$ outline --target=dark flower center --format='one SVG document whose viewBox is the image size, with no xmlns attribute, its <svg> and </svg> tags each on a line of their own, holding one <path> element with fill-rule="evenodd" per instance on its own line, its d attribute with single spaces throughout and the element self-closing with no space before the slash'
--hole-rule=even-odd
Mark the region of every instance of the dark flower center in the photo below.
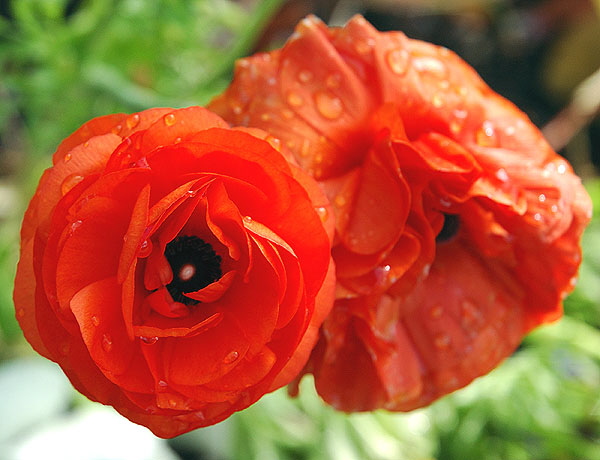
<svg viewBox="0 0 600 460">
<path fill-rule="evenodd" d="M 460 226 L 460 219 L 458 215 L 454 214 L 444 214 L 444 223 L 441 230 L 436 238 L 436 243 L 442 243 L 447 242 L 453 239 L 457 234 L 459 230 Z"/>
<path fill-rule="evenodd" d="M 222 275 L 221 264 L 221 257 L 217 255 L 211 245 L 196 236 L 179 236 L 167 244 L 164 253 L 171 267 L 173 274 L 173 281 L 166 286 L 173 299 L 186 305 L 194 305 L 200 302 L 183 295 L 187 293 L 197 291 L 220 279 Z"/>
</svg>

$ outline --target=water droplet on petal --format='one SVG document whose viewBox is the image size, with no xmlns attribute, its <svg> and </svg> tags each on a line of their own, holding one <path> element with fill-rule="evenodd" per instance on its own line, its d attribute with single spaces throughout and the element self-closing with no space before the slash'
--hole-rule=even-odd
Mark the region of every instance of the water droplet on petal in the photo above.
<svg viewBox="0 0 600 460">
<path fill-rule="evenodd" d="M 446 349 L 450 344 L 451 339 L 448 335 L 444 334 L 439 334 L 434 340 L 434 344 L 436 348 L 441 349 Z"/>
<path fill-rule="evenodd" d="M 431 57 L 417 57 L 412 60 L 415 69 L 421 72 L 429 73 L 439 78 L 445 78 L 446 76 L 447 69 L 444 63 L 438 59 Z"/>
<path fill-rule="evenodd" d="M 120 133 L 122 129 L 122 125 L 118 124 L 120 125 L 116 125 L 111 131 L 112 133 L 116 135 L 120 134 Z"/>
<path fill-rule="evenodd" d="M 226 364 L 230 364 L 234 362 L 238 359 L 239 355 L 240 354 L 236 351 L 232 351 L 223 359 L 223 363 Z"/>
<path fill-rule="evenodd" d="M 144 240 L 140 245 L 137 255 L 138 258 L 145 258 L 149 256 L 152 251 L 153 246 L 151 241 L 149 240 Z"/>
<path fill-rule="evenodd" d="M 533 216 L 534 220 L 538 222 L 541 222 L 543 220 L 543 216 L 539 213 L 535 213 Z"/>
<path fill-rule="evenodd" d="M 476 133 L 476 141 L 480 146 L 487 147 L 494 147 L 497 145 L 496 140 L 496 136 L 495 132 L 494 127 L 490 121 L 485 121 L 480 129 Z"/>
<path fill-rule="evenodd" d="M 554 213 L 558 212 L 558 206 L 555 204 L 551 206 L 551 211 Z"/>
<path fill-rule="evenodd" d="M 63 196 L 65 195 L 74 187 L 80 182 L 84 179 L 84 177 L 80 175 L 76 174 L 72 174 L 72 175 L 67 176 L 61 185 L 61 192 Z"/>
<path fill-rule="evenodd" d="M 369 39 L 366 41 L 359 40 L 355 45 L 355 49 L 358 54 L 364 55 L 370 52 L 374 44 L 374 40 L 373 39 Z"/>
<path fill-rule="evenodd" d="M 140 336 L 140 340 L 145 344 L 150 345 L 154 344 L 158 341 L 158 337 L 148 337 Z M 166 383 L 165 381 L 165 385 L 166 387 Z"/>
<path fill-rule="evenodd" d="M 310 142 L 308 139 L 304 139 L 300 150 L 300 154 L 302 157 L 306 157 L 310 154 L 310 150 L 311 146 Z"/>
<path fill-rule="evenodd" d="M 74 222 L 71 224 L 70 230 L 70 234 L 72 235 L 82 224 L 82 221 L 80 220 L 78 220 Z"/>
<path fill-rule="evenodd" d="M 266 113 L 262 113 L 260 117 L 262 121 L 269 121 L 271 118 L 270 114 Z"/>
<path fill-rule="evenodd" d="M 334 204 L 339 207 L 343 207 L 346 203 L 346 200 L 344 196 L 342 195 L 337 195 L 334 199 Z"/>
<path fill-rule="evenodd" d="M 166 388 L 168 385 L 168 383 L 167 382 L 163 380 L 159 380 L 158 382 L 158 386 L 162 388 Z"/>
<path fill-rule="evenodd" d="M 64 155 L 63 161 L 66 163 L 70 161 L 72 157 L 72 154 L 70 153 L 68 153 Z"/>
<path fill-rule="evenodd" d="M 303 83 L 307 83 L 312 80 L 313 76 L 312 72 L 311 72 L 307 70 L 302 70 L 298 75 L 298 80 Z"/>
<path fill-rule="evenodd" d="M 496 171 L 495 175 L 497 178 L 498 179 L 503 182 L 507 182 L 509 179 L 509 177 L 505 169 L 501 168 Z"/>
<path fill-rule="evenodd" d="M 442 306 L 438 305 L 437 305 L 432 308 L 431 307 L 430 314 L 431 318 L 437 319 L 441 317 L 443 312 L 443 310 Z"/>
<path fill-rule="evenodd" d="M 17 314 L 18 318 L 23 318 L 25 315 L 25 310 L 23 308 L 19 308 L 17 311 Z"/>
<path fill-rule="evenodd" d="M 324 117 L 331 120 L 336 119 L 340 117 L 343 111 L 343 107 L 341 99 L 334 95 L 328 92 L 324 91 L 320 91 L 315 94 L 315 100 L 318 112 Z"/>
<path fill-rule="evenodd" d="M 252 223 L 252 217 L 250 216 L 244 216 L 243 220 L 246 222 L 250 223 L 251 221 Z"/>
<path fill-rule="evenodd" d="M 538 196 L 538 200 L 542 203 L 546 201 L 546 195 L 542 193 Z"/>
<path fill-rule="evenodd" d="M 450 130 L 454 135 L 459 134 L 462 128 L 461 124 L 460 123 L 456 121 L 452 121 L 450 124 Z"/>
<path fill-rule="evenodd" d="M 441 108 L 444 104 L 444 102 L 442 94 L 438 93 L 435 93 L 432 98 L 432 105 L 436 108 Z"/>
<path fill-rule="evenodd" d="M 328 211 L 326 207 L 319 207 L 315 209 L 322 222 L 326 221 L 328 217 Z"/>
<path fill-rule="evenodd" d="M 105 352 L 110 352 L 112 349 L 113 344 L 112 339 L 109 334 L 104 334 L 102 340 L 102 347 Z"/>
<path fill-rule="evenodd" d="M 341 76 L 338 74 L 330 74 L 326 79 L 326 86 L 331 89 L 336 89 L 340 87 L 341 80 Z"/>
<path fill-rule="evenodd" d="M 94 325 L 95 326 L 99 326 L 100 322 L 99 318 L 95 315 L 94 314 L 91 318 L 92 322 Z"/>
<path fill-rule="evenodd" d="M 508 136 L 512 136 L 515 134 L 516 130 L 517 129 L 513 126 L 509 126 L 505 128 L 505 134 Z"/>
<path fill-rule="evenodd" d="M 169 113 L 163 117 L 163 120 L 166 126 L 172 126 L 175 124 L 176 120 L 176 118 L 174 114 L 173 113 Z"/>
<path fill-rule="evenodd" d="M 408 51 L 404 49 L 396 49 L 388 52 L 386 56 L 386 60 L 390 68 L 395 74 L 399 75 L 403 75 L 408 69 L 410 55 Z"/>
<path fill-rule="evenodd" d="M 133 114 L 126 120 L 126 124 L 129 129 L 133 129 L 134 128 L 138 125 L 140 121 L 140 117 L 139 114 Z"/>
<path fill-rule="evenodd" d="M 564 163 L 560 163 L 557 167 L 557 170 L 558 174 L 565 174 L 567 170 L 567 168 L 565 164 Z"/>
<path fill-rule="evenodd" d="M 287 96 L 287 101 L 290 105 L 294 107 L 298 107 L 302 105 L 304 102 L 303 98 L 298 94 L 294 92 L 289 92 Z"/>
</svg>

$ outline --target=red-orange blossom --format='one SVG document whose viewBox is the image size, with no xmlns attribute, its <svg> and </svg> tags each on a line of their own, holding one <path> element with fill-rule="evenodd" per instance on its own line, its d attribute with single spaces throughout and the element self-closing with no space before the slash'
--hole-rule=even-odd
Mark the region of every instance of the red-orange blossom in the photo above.
<svg viewBox="0 0 600 460">
<path fill-rule="evenodd" d="M 332 251 L 337 268 L 337 301 L 322 328 L 320 340 L 305 371 L 313 373 L 318 393 L 336 408 L 348 411 L 376 409 L 409 410 L 420 407 L 490 371 L 516 348 L 525 333 L 540 324 L 560 318 L 563 297 L 572 290 L 580 259 L 580 236 L 591 215 L 591 201 L 568 163 L 553 151 L 530 120 L 512 104 L 492 91 L 466 63 L 446 49 L 408 38 L 400 32 L 379 33 L 359 15 L 342 28 L 330 28 L 314 17 L 304 19 L 283 48 L 238 61 L 232 85 L 209 106 L 232 124 L 260 127 L 281 140 L 293 153 L 297 162 L 318 181 L 333 204 L 336 220 L 336 234 Z"/>
</svg>

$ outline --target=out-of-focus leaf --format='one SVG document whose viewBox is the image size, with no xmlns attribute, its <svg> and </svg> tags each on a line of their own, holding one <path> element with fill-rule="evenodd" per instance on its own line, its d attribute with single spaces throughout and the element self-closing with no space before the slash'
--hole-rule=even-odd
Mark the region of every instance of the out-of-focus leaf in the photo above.
<svg viewBox="0 0 600 460">
<path fill-rule="evenodd" d="M 71 386 L 57 365 L 41 358 L 30 358 L 28 359 L 16 359 L 0 364 L 0 437 L 0 445 L 7 443 L 9 439 L 29 429 L 50 419 L 66 409 L 70 402 L 73 394 Z M 0 452 L 4 451 L 0 446 Z"/>
</svg>

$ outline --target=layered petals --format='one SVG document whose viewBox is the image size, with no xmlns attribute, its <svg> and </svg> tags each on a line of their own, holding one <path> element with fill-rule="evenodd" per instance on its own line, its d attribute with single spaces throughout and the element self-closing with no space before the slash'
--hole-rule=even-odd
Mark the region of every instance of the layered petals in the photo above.
<svg viewBox="0 0 600 460">
<path fill-rule="evenodd" d="M 329 28 L 312 15 L 299 23 L 296 32 L 281 49 L 239 60 L 231 86 L 209 106 L 234 125 L 251 125 L 269 131 L 292 151 L 295 161 L 319 182 L 332 203 L 337 225 L 332 253 L 337 267 L 336 305 L 320 331 L 320 340 L 305 371 L 314 373 L 318 393 L 338 410 L 355 411 L 382 408 L 405 411 L 420 407 L 486 373 L 514 351 L 525 333 L 538 325 L 560 318 L 563 298 L 573 289 L 581 254 L 579 240 L 591 214 L 591 201 L 568 163 L 552 150 L 538 130 L 519 109 L 492 91 L 468 65 L 449 50 L 406 37 L 402 32 L 380 33 L 358 15 L 341 28 Z"/>
<path fill-rule="evenodd" d="M 290 382 L 304 366 L 318 337 L 318 330 L 333 305 L 335 286 L 330 250 L 333 233 L 333 214 L 326 196 L 310 176 L 286 160 L 292 156 L 271 143 L 267 134 L 259 130 L 232 129 L 219 117 L 200 107 L 184 109 L 153 109 L 128 116 L 116 115 L 90 121 L 62 143 L 54 157 L 54 165 L 45 172 L 23 222 L 21 254 L 14 293 L 17 316 L 27 339 L 38 352 L 59 363 L 76 388 L 91 399 L 111 405 L 134 422 L 146 425 L 158 436 L 169 437 L 218 422 L 255 402 L 264 394 Z"/>
</svg>

